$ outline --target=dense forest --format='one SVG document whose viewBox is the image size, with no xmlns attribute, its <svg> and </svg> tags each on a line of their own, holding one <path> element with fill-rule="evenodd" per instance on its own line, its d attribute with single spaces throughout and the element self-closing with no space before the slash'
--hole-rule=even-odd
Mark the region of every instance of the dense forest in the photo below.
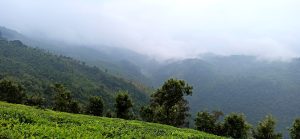
<svg viewBox="0 0 300 139">
<path fill-rule="evenodd" d="M 20 41 L 8 41 L 4 39 L 0 39 L 0 67 L 1 79 L 5 78 L 6 79 L 14 80 L 21 83 L 21 85 L 25 88 L 29 95 L 40 95 L 47 99 L 52 99 L 53 95 L 48 92 L 50 86 L 56 83 L 62 84 L 72 92 L 72 96 L 81 103 L 86 103 L 90 96 L 102 96 L 108 107 L 112 107 L 113 103 L 111 100 L 116 96 L 117 91 L 124 90 L 129 92 L 135 102 L 137 107 L 145 103 L 148 99 L 148 95 L 144 89 L 144 87 L 125 80 L 121 78 L 112 76 L 113 75 L 108 74 L 96 67 L 87 66 L 85 63 L 71 58 L 59 55 L 55 55 L 43 50 L 36 48 L 32 48 L 25 45 Z"/>
</svg>

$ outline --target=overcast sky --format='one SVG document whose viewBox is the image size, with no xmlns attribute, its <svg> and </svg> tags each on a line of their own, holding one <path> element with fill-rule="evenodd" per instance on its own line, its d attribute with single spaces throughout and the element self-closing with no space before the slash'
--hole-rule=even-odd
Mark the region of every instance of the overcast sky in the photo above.
<svg viewBox="0 0 300 139">
<path fill-rule="evenodd" d="M 125 47 L 144 54 L 158 58 L 177 58 L 194 57 L 202 53 L 213 53 L 225 55 L 238 54 L 256 55 L 265 58 L 285 59 L 300 56 L 300 0 L 0 0 L 0 26 L 4 26 L 18 31 L 26 35 L 64 41 L 78 44 L 107 45 L 121 47 Z"/>
</svg>

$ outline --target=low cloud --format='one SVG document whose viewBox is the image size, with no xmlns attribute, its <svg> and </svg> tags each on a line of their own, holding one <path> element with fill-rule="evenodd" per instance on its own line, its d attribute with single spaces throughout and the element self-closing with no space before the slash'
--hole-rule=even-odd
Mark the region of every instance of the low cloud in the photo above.
<svg viewBox="0 0 300 139">
<path fill-rule="evenodd" d="M 76 44 L 81 44 L 101 47 L 102 45 L 118 47 L 124 47 L 153 57 L 157 59 L 180 58 L 187 58 L 196 57 L 200 54 L 205 53 L 212 53 L 225 55 L 238 54 L 253 55 L 269 59 L 287 59 L 300 56 L 299 40 L 300 34 L 300 19 L 298 17 L 300 2 L 296 0 L 267 0 L 263 1 L 255 0 L 248 1 L 232 0 L 211 0 L 207 1 L 197 0 L 94 0 L 87 1 L 83 0 L 4 0 L 0 2 L 0 25 L 16 30 L 26 35 L 37 38 L 46 38 L 52 40 L 58 40 Z"/>
</svg>

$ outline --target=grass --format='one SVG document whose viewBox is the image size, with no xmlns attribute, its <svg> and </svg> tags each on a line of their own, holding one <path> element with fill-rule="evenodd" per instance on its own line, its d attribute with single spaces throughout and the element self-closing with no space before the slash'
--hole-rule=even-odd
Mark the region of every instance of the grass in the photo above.
<svg viewBox="0 0 300 139">
<path fill-rule="evenodd" d="M 183 129 L 165 125 L 132 120 L 126 120 L 114 118 L 99 117 L 77 114 L 73 114 L 49 110 L 35 109 L 37 108 L 16 104 L 11 104 L 3 102 L 0 102 L 0 138 L 41 138 L 45 139 L 50 138 L 131 138 L 150 138 L 148 139 L 157 138 L 188 138 L 219 139 L 223 138 L 217 136 L 205 133 L 190 129 Z"/>
</svg>

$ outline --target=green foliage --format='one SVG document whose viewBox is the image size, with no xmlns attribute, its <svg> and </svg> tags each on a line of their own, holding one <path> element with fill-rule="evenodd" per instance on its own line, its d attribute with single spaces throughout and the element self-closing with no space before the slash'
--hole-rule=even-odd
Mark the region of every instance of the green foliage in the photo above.
<svg viewBox="0 0 300 139">
<path fill-rule="evenodd" d="M 149 106 L 142 106 L 140 110 L 140 115 L 142 119 L 143 120 L 149 122 L 154 122 L 155 118 L 154 119 L 154 114 L 155 114 L 153 109 Z M 157 109 L 156 111 L 158 111 Z"/>
<path fill-rule="evenodd" d="M 98 96 L 94 96 L 89 99 L 89 104 L 88 104 L 86 112 L 89 114 L 97 116 L 102 116 L 103 114 L 103 108 L 104 106 L 102 98 Z"/>
<path fill-rule="evenodd" d="M 79 61 L 68 57 L 55 55 L 40 49 L 28 47 L 19 41 L 9 41 L 0 39 L 0 77 L 8 77 L 18 82 L 26 89 L 26 93 L 30 96 L 35 94 L 36 92 L 41 94 L 41 96 L 47 100 L 50 100 L 53 96 L 48 86 L 53 83 L 57 83 L 64 84 L 72 93 L 73 97 L 79 101 L 79 103 L 84 104 L 88 103 L 89 97 L 92 96 L 101 96 L 108 107 L 112 109 L 114 105 L 114 101 L 115 92 L 119 90 L 128 90 L 136 104 L 135 110 L 149 100 L 148 94 L 140 87 L 137 87 L 135 84 L 120 78 L 111 75 L 100 70 L 99 68 L 86 65 Z M 48 106 L 51 104 L 45 104 Z"/>
<path fill-rule="evenodd" d="M 213 113 L 210 113 L 206 111 L 202 111 L 204 112 L 198 112 L 196 116 L 195 122 L 195 126 L 197 130 L 202 131 L 209 133 L 216 134 L 222 134 L 222 129 L 220 128 L 221 124 L 221 123 L 218 122 L 219 117 L 222 115 L 223 115 L 223 113 L 218 111 L 214 111 Z"/>
<path fill-rule="evenodd" d="M 116 114 L 117 118 L 129 119 L 134 115 L 130 115 L 130 110 L 133 106 L 133 104 L 130 97 L 129 96 L 127 92 L 119 92 L 116 98 L 116 105 L 115 103 Z"/>
<path fill-rule="evenodd" d="M 180 61 L 168 62 L 167 64 L 163 64 L 154 71 L 150 73 L 152 76 L 154 87 L 159 85 L 168 78 L 173 77 L 183 79 L 193 85 L 193 97 L 188 97 L 189 102 L 191 109 L 191 114 L 195 114 L 205 108 L 209 110 L 217 108 L 223 110 L 227 113 L 236 111 L 241 112 L 247 115 L 247 120 L 252 124 L 256 124 L 260 118 L 270 113 L 278 119 L 277 128 L 280 132 L 284 133 L 284 138 L 288 138 L 286 127 L 290 126 L 295 117 L 299 117 L 300 109 L 300 105 L 299 101 L 300 95 L 299 91 L 300 89 L 300 58 L 292 59 L 288 62 L 278 61 L 271 61 L 257 60 L 257 57 L 253 56 L 237 55 L 231 56 L 209 55 L 204 55 L 199 59 L 187 59 Z"/>
<path fill-rule="evenodd" d="M 69 111 L 69 107 L 72 100 L 71 95 L 71 94 L 63 85 L 59 84 L 55 84 L 53 87 L 53 90 L 55 94 L 54 100 L 54 104 L 53 109 L 57 111 L 69 112 L 67 111 Z"/>
<path fill-rule="evenodd" d="M 74 113 L 81 113 L 81 107 L 80 107 L 78 102 L 73 100 L 72 100 L 69 105 L 69 111 L 67 112 Z"/>
<path fill-rule="evenodd" d="M 105 115 L 105 117 L 111 118 L 115 117 L 114 113 L 109 109 L 109 111 L 108 109 Z"/>
<path fill-rule="evenodd" d="M 223 127 L 224 131 L 224 135 L 227 136 L 237 139 L 247 139 L 249 136 L 250 125 L 246 122 L 244 115 L 242 114 L 231 113 L 225 117 Z"/>
<path fill-rule="evenodd" d="M 171 125 L 179 127 L 182 126 L 186 126 L 187 122 L 187 117 L 189 116 L 188 111 L 189 110 L 188 103 L 184 98 L 184 96 L 193 94 L 192 93 L 192 87 L 187 84 L 186 84 L 184 80 L 169 79 L 165 82 L 161 88 L 160 88 L 153 94 L 151 96 L 150 106 L 142 107 L 140 112 L 143 119 L 146 121 L 156 122 L 164 124 Z"/>
<path fill-rule="evenodd" d="M 26 96 L 24 92 L 23 86 L 22 88 L 21 85 L 15 83 L 9 80 L 4 79 L 0 81 L 0 100 L 9 102 L 10 103 L 22 103 Z"/>
<path fill-rule="evenodd" d="M 290 135 L 291 139 L 300 139 L 300 118 L 296 119 L 293 123 L 292 127 L 289 129 L 290 133 Z"/>
<path fill-rule="evenodd" d="M 253 137 L 256 139 L 280 139 L 282 138 L 282 134 L 278 133 L 275 133 L 275 127 L 276 123 L 275 119 L 271 116 L 266 116 L 264 120 L 260 122 L 259 123 L 257 127 L 254 131 L 253 133 Z"/>
<path fill-rule="evenodd" d="M 68 112 L 74 113 L 78 113 L 80 112 L 80 108 L 79 107 L 78 102 L 77 102 L 72 99 L 70 91 L 65 88 L 62 84 L 56 84 L 53 86 L 53 90 L 55 94 L 54 100 L 54 104 L 53 109 L 57 111 Z"/>
<path fill-rule="evenodd" d="M 209 139 L 223 139 L 220 137 L 190 129 L 181 129 L 165 125 L 156 124 L 138 121 L 133 121 L 114 118 L 109 118 L 67 113 L 48 110 L 35 109 L 35 108 L 22 105 L 19 105 L 0 102 L 0 138 L 6 138 L 10 139 L 21 138 L 117 138 L 115 139 L 123 138 L 127 139 L 140 138 L 150 139 L 157 138 L 186 138 Z"/>
<path fill-rule="evenodd" d="M 31 106 L 36 106 L 40 108 L 46 107 L 45 106 L 45 99 L 39 95 L 33 95 L 29 97 L 27 97 L 25 104 Z"/>
</svg>

